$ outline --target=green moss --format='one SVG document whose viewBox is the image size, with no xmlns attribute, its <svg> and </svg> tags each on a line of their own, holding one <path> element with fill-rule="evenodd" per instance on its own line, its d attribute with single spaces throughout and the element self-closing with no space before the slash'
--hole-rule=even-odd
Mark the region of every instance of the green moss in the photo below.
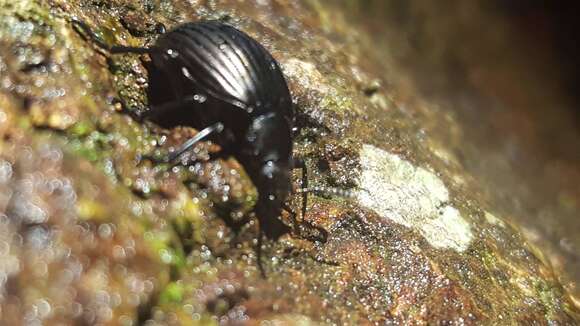
<svg viewBox="0 0 580 326">
<path fill-rule="evenodd" d="M 169 283 L 161 293 L 159 299 L 159 304 L 180 303 L 182 302 L 184 293 L 184 285 L 180 282 L 173 282 Z"/>
<path fill-rule="evenodd" d="M 73 126 L 73 127 L 69 129 L 71 136 L 78 138 L 85 137 L 89 135 L 89 133 L 95 128 L 91 124 L 85 121 L 80 121 L 74 125 Z"/>
<path fill-rule="evenodd" d="M 545 316 L 547 320 L 557 319 L 558 317 L 560 305 L 560 300 L 557 298 L 560 298 L 562 294 L 557 288 L 549 284 L 544 280 L 534 277 L 533 282 L 537 295 L 537 297 L 542 303 L 546 310 Z"/>
<path fill-rule="evenodd" d="M 146 241 L 153 251 L 157 253 L 159 260 L 165 264 L 175 267 L 179 270 L 185 266 L 185 256 L 180 242 L 171 229 L 163 231 L 147 231 L 144 235 Z"/>
<path fill-rule="evenodd" d="M 28 115 L 17 120 L 18 127 L 24 130 L 26 130 L 30 129 L 32 125 L 30 120 L 28 117 Z"/>
<path fill-rule="evenodd" d="M 94 148 L 89 147 L 85 146 L 79 141 L 74 141 L 74 139 L 71 143 L 72 147 L 76 154 L 90 161 L 95 162 L 99 157 L 99 155 Z"/>
</svg>

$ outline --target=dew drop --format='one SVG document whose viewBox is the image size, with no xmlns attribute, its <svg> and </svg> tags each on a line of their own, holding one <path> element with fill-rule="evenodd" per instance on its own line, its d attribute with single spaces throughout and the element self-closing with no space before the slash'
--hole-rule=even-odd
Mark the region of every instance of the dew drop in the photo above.
<svg viewBox="0 0 580 326">
<path fill-rule="evenodd" d="M 168 48 L 167 53 L 171 58 L 177 58 L 179 54 L 178 53 L 177 51 L 170 49 L 169 50 Z"/>
</svg>

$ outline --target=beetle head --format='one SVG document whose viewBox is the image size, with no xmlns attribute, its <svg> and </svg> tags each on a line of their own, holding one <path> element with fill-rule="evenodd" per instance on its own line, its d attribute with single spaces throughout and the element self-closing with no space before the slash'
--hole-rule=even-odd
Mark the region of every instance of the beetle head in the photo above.
<svg viewBox="0 0 580 326">
<path fill-rule="evenodd" d="M 286 200 L 291 189 L 290 170 L 288 164 L 278 161 L 266 161 L 263 165 L 260 172 L 260 181 L 258 187 L 260 195 L 260 199 L 271 203 L 270 206 L 280 207 Z"/>
<path fill-rule="evenodd" d="M 289 232 L 290 228 L 279 219 L 282 207 L 287 198 L 290 191 L 290 177 L 288 165 L 279 162 L 271 161 L 266 161 L 260 169 L 259 176 L 256 181 L 256 186 L 258 189 L 259 197 L 255 207 L 255 211 L 260 222 L 261 227 L 267 237 L 273 239 L 278 239 L 280 236 Z"/>
</svg>

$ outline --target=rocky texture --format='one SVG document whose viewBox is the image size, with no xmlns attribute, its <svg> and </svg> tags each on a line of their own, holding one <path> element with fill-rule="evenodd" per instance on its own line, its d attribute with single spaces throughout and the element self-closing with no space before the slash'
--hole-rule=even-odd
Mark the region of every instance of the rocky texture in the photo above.
<svg viewBox="0 0 580 326">
<path fill-rule="evenodd" d="M 580 185 L 580 140 L 578 110 L 580 99 L 576 93 L 577 45 L 568 12 L 562 11 L 577 5 L 564 3 L 481 1 L 450 1 L 444 5 L 396 0 L 378 1 L 370 0 L 363 5 L 358 2 L 342 1 L 356 21 L 361 21 L 380 53 L 388 52 L 387 60 L 395 59 L 398 65 L 389 65 L 391 84 L 413 84 L 412 92 L 419 92 L 420 96 L 408 97 L 409 88 L 397 87 L 396 91 L 406 98 L 416 101 L 429 112 L 444 111 L 443 119 L 453 119 L 460 128 L 455 128 L 439 119 L 423 121 L 424 130 L 432 144 L 446 144 L 443 152 L 440 145 L 433 146 L 432 151 L 443 160 L 461 165 L 477 182 L 478 200 L 488 206 L 495 216 L 517 225 L 527 240 L 540 250 L 544 259 L 552 265 L 559 280 L 569 292 L 577 307 L 580 296 L 580 225 L 578 221 Z"/>
<path fill-rule="evenodd" d="M 497 208 L 485 201 L 486 186 L 472 175 L 458 156 L 464 143 L 463 126 L 453 113 L 411 94 L 405 96 L 387 52 L 359 29 L 348 24 L 338 12 L 316 1 L 96 1 L 0 1 L 0 215 L 3 227 L 0 231 L 1 321 L 5 323 L 68 322 L 134 324 L 147 321 L 171 324 L 348 323 L 457 324 L 506 323 L 573 324 L 579 314 L 543 254 L 523 238 L 516 223 L 495 213 Z M 313 184 L 351 189 L 353 199 L 311 197 L 306 220 L 330 233 L 326 243 L 308 241 L 304 230 L 264 244 L 263 256 L 266 278 L 259 277 L 255 247 L 257 228 L 255 218 L 236 233 L 223 220 L 247 217 L 257 196 L 242 167 L 234 160 L 209 160 L 209 154 L 220 148 L 205 142 L 195 152 L 195 165 L 171 167 L 136 161 L 138 154 L 165 152 L 196 132 L 186 127 L 168 131 L 130 118 L 146 108 L 147 73 L 141 61 L 147 58 L 132 55 L 108 57 L 77 33 L 70 22 L 74 17 L 87 23 L 108 43 L 142 46 L 155 40 L 158 22 L 170 27 L 184 21 L 220 18 L 249 33 L 268 48 L 279 61 L 289 81 L 298 112 L 300 132 L 296 139 L 296 153 L 306 158 Z M 120 97 L 129 107 L 115 104 Z M 298 207 L 298 197 L 290 205 Z"/>
</svg>

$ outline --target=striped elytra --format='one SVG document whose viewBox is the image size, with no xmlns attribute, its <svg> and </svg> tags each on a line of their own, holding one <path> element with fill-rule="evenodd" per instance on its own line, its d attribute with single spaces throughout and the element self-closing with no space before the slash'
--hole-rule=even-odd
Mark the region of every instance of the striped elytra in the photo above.
<svg viewBox="0 0 580 326">
<path fill-rule="evenodd" d="M 246 110 L 258 110 L 253 114 L 261 114 L 269 111 L 268 107 L 274 107 L 280 110 L 288 118 L 292 117 L 290 93 L 278 64 L 265 48 L 246 34 L 228 25 L 214 21 L 183 24 L 172 31 L 160 37 L 156 43 L 156 47 L 170 51 L 164 55 L 175 58 L 173 63 L 181 68 L 181 73 L 211 95 Z M 174 94 L 178 96 L 184 94 Z"/>
<path fill-rule="evenodd" d="M 186 23 L 159 37 L 155 44 L 156 51 L 151 54 L 154 68 L 158 73 L 154 74 L 150 81 L 150 96 L 153 105 L 188 96 L 196 92 L 203 96 L 211 97 L 224 103 L 228 103 L 246 112 L 249 116 L 254 117 L 273 112 L 281 114 L 293 128 L 294 116 L 291 97 L 284 77 L 278 63 L 264 47 L 248 35 L 231 26 L 218 21 L 203 21 L 205 22 Z"/>
</svg>

